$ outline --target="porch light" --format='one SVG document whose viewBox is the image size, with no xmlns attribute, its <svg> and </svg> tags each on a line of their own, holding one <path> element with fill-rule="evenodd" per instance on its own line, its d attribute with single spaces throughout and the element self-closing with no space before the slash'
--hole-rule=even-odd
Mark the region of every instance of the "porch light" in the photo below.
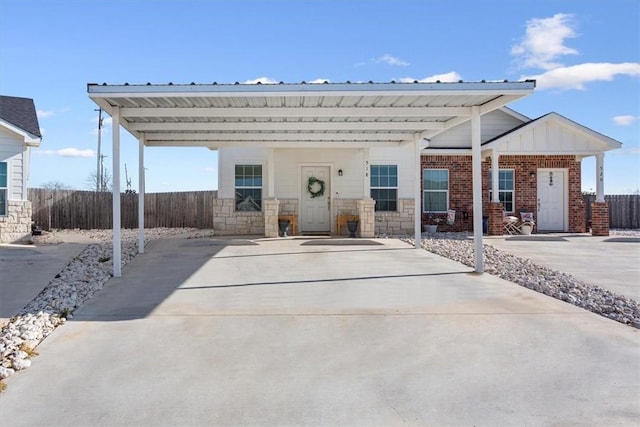
<svg viewBox="0 0 640 427">
<path fill-rule="evenodd" d="M 341 176 L 339 177 L 343 176 L 343 171 L 344 170 L 340 169 L 338 171 L 338 176 Z"/>
<path fill-rule="evenodd" d="M 531 171 L 529 175 L 529 176 L 531 179 L 535 178 L 535 172 L 533 171 Z"/>
</svg>

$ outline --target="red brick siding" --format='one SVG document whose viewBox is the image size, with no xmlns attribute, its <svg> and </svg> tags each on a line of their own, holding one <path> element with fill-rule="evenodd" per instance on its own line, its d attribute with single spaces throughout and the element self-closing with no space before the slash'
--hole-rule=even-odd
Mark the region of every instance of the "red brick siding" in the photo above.
<svg viewBox="0 0 640 427">
<path fill-rule="evenodd" d="M 522 155 L 502 155 L 499 160 L 499 169 L 513 169 L 515 182 L 514 209 L 516 215 L 521 211 L 537 212 L 537 168 L 562 168 L 568 170 L 568 202 L 569 232 L 586 232 L 585 208 L 581 192 L 581 163 L 571 155 L 528 156 Z M 471 231 L 473 222 L 472 215 L 472 156 L 458 155 L 440 155 L 430 156 L 422 156 L 420 168 L 449 169 L 449 208 L 457 211 L 455 224 L 451 226 L 442 225 L 438 228 L 444 231 Z M 491 167 L 491 157 L 482 162 L 483 215 L 488 216 L 489 208 L 489 171 Z M 428 214 L 422 213 L 422 224 L 427 224 L 429 220 Z M 463 221 L 462 216 L 463 211 L 468 212 L 468 219 Z M 530 176 L 530 172 L 534 172 L 534 177 Z"/>
<path fill-rule="evenodd" d="M 609 219 L 608 204 L 600 202 L 594 202 L 592 205 L 592 236 L 609 236 Z"/>
</svg>

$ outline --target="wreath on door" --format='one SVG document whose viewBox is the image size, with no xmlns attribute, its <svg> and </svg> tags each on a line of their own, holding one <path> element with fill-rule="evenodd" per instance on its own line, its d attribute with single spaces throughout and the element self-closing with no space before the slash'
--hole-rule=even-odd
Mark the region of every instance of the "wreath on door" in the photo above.
<svg viewBox="0 0 640 427">
<path fill-rule="evenodd" d="M 325 191 L 325 182 L 322 180 L 312 176 L 308 178 L 307 189 L 312 198 L 320 197 L 324 195 Z"/>
</svg>

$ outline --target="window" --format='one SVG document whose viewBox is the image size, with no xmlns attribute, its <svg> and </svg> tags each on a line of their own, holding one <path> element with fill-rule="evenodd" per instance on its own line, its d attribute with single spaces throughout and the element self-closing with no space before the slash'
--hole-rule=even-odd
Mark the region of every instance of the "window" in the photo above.
<svg viewBox="0 0 640 427">
<path fill-rule="evenodd" d="M 501 169 L 499 172 L 499 200 L 503 203 L 504 211 L 509 212 L 514 212 L 514 171 L 510 169 Z M 492 174 L 489 170 L 489 195 L 491 201 L 492 199 Z"/>
<path fill-rule="evenodd" d="M 375 207 L 375 211 L 386 212 L 393 212 L 397 211 L 397 194 L 398 182 L 397 165 L 371 165 L 370 174 L 370 195 L 376 202 Z"/>
<path fill-rule="evenodd" d="M 448 210 L 449 192 L 449 171 L 446 169 L 423 169 L 423 212 L 445 212 Z"/>
<path fill-rule="evenodd" d="M 5 216 L 7 213 L 7 170 L 7 162 L 0 162 L 0 215 Z"/>
<path fill-rule="evenodd" d="M 235 165 L 235 199 L 236 211 L 261 211 L 262 205 L 262 165 Z"/>
</svg>

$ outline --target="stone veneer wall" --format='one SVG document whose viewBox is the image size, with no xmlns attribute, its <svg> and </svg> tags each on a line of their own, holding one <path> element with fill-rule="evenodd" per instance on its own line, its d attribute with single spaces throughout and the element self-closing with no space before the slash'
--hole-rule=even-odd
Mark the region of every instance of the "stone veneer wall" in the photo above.
<svg viewBox="0 0 640 427">
<path fill-rule="evenodd" d="M 253 212 L 235 211 L 235 199 L 214 199 L 213 231 L 215 235 L 265 235 L 265 222 L 263 212 Z"/>
<path fill-rule="evenodd" d="M 398 199 L 398 212 L 375 212 L 375 235 L 395 235 L 414 234 L 414 226 L 415 206 L 414 199 Z"/>
<path fill-rule="evenodd" d="M 359 219 L 359 223 L 358 232 L 360 237 L 367 238 L 371 238 L 375 236 L 375 200 L 368 197 L 368 199 L 357 200 L 357 206 Z"/>
<path fill-rule="evenodd" d="M 299 211 L 298 206 L 299 202 L 298 199 L 279 199 L 279 215 L 299 215 Z"/>
<path fill-rule="evenodd" d="M 332 200 L 333 205 L 334 203 L 335 211 L 336 215 L 358 215 L 358 211 L 357 202 L 360 199 L 343 199 L 337 198 Z"/>
<path fill-rule="evenodd" d="M 9 200 L 7 203 L 7 216 L 0 216 L 0 243 L 11 243 L 31 240 L 31 228 L 32 206 L 30 201 L 15 201 Z"/>
</svg>

